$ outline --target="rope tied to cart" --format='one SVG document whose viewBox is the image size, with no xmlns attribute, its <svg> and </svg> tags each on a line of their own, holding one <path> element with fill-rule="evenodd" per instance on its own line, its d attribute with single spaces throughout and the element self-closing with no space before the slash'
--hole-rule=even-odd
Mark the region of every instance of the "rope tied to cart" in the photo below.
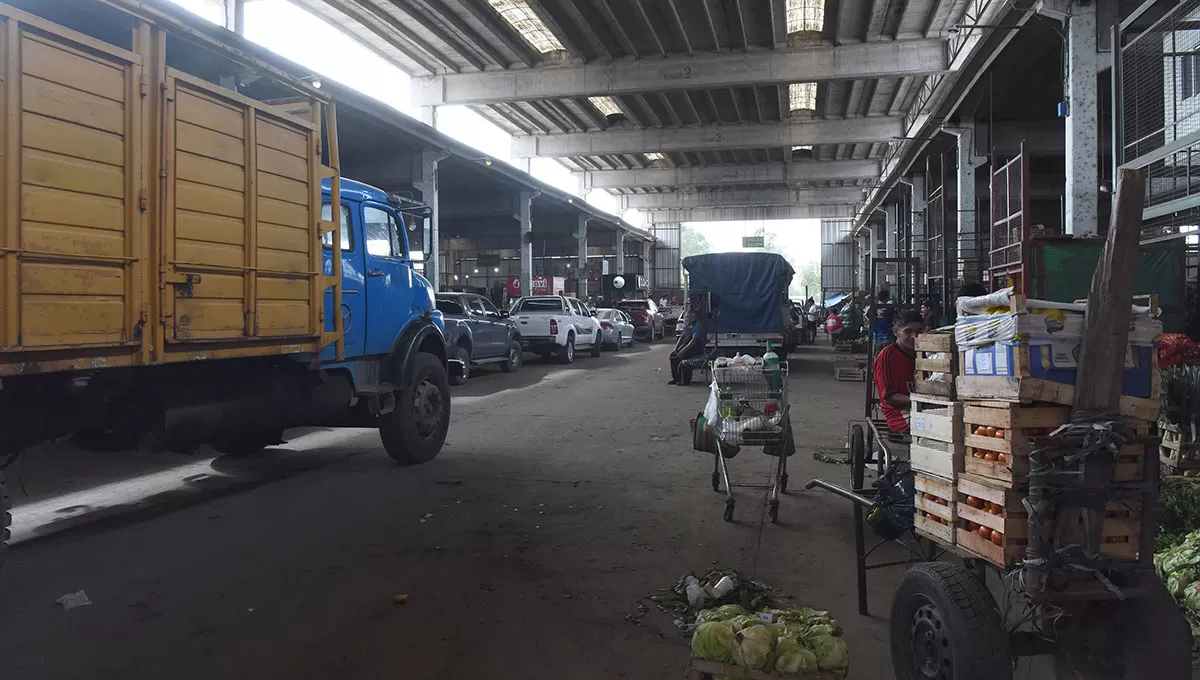
<svg viewBox="0 0 1200 680">
<path fill-rule="evenodd" d="M 1117 459 L 1123 447 L 1137 440 L 1137 435 L 1127 423 L 1110 413 L 1083 410 L 1073 412 L 1069 421 L 1047 436 L 1037 438 L 1029 457 L 1029 492 L 1023 502 L 1028 518 L 1028 541 L 1025 559 L 1017 569 L 1016 576 L 1024 589 L 1043 593 L 1051 572 L 1088 572 L 1119 598 L 1125 597 L 1105 572 L 1137 571 L 1141 565 L 1114 562 L 1101 557 L 1101 526 L 1094 526 L 1093 518 L 1099 516 L 1102 522 L 1108 504 L 1114 501 L 1128 503 L 1143 494 L 1143 482 L 1114 482 Z M 1079 508 L 1088 539 L 1082 544 L 1075 542 L 1055 548 L 1059 508 Z"/>
</svg>

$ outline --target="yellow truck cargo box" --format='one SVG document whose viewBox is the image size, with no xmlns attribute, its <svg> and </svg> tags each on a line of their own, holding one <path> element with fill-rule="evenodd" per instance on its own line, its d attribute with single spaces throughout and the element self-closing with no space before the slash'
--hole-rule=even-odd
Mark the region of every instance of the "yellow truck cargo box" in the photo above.
<svg viewBox="0 0 1200 680">
<path fill-rule="evenodd" d="M 171 34 L 141 18 L 131 52 L 0 4 L 0 375 L 317 351 L 336 337 L 322 331 L 322 297 L 334 281 L 322 275 L 321 233 L 337 226 L 321 221 L 321 180 L 334 172 L 322 163 L 321 114 L 333 105 L 310 94 L 307 120 L 167 66 L 164 47 Z"/>
</svg>

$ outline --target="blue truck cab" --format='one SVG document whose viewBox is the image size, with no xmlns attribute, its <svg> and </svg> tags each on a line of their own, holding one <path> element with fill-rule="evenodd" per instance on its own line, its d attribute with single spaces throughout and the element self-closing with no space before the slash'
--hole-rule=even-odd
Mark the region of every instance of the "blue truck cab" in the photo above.
<svg viewBox="0 0 1200 680">
<path fill-rule="evenodd" d="M 457 372 L 455 362 L 446 363 L 444 319 L 436 306 L 433 285 L 422 275 L 429 240 L 425 222 L 428 207 L 388 196 L 381 190 L 353 180 L 340 179 L 341 309 L 335 312 L 332 288 L 325 292 L 324 324 L 326 332 L 334 332 L 336 312 L 342 316 L 344 356 L 337 358 L 334 344 L 325 348 L 319 357 L 322 371 L 349 379 L 361 420 L 375 420 L 388 453 L 402 463 L 421 463 L 433 458 L 440 451 L 448 426 L 450 404 L 448 386 L 449 372 Z M 333 276 L 333 234 L 327 234 L 323 240 L 323 274 Z M 322 185 L 323 220 L 331 220 L 331 190 L 328 178 Z"/>
</svg>

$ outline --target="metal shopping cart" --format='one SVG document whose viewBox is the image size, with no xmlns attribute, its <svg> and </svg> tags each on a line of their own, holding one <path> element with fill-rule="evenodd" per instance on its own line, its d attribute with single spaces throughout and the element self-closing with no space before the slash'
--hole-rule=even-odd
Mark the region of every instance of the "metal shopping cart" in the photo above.
<svg viewBox="0 0 1200 680">
<path fill-rule="evenodd" d="M 785 460 L 796 451 L 789 417 L 788 390 L 788 368 L 785 362 L 767 367 L 760 363 L 743 365 L 723 364 L 719 361 L 712 365 L 713 386 L 717 396 L 716 450 L 712 480 L 712 490 L 720 492 L 723 486 L 726 497 L 724 516 L 725 521 L 732 521 L 735 505 L 734 488 L 769 489 L 768 514 L 772 523 L 778 522 L 779 496 L 786 491 L 788 479 Z M 776 458 L 769 484 L 732 483 L 729 476 L 727 456 L 736 455 L 737 447 L 763 447 L 763 452 Z"/>
</svg>

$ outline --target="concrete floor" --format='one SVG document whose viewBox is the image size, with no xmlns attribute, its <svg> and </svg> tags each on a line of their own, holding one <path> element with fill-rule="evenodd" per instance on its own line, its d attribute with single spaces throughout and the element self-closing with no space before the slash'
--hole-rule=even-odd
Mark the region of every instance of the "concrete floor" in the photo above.
<svg viewBox="0 0 1200 680">
<path fill-rule="evenodd" d="M 704 405 L 705 387 L 668 387 L 666 343 L 581 359 L 570 368 L 533 361 L 513 376 L 489 370 L 454 392 L 452 433 L 440 457 L 423 467 L 399 468 L 383 454 L 374 431 L 317 431 L 251 459 L 178 457 L 167 454 L 86 454 L 45 446 L 14 468 L 18 539 L 0 579 L 0 676 L 7 678 L 279 678 L 557 679 L 680 678 L 690 651 L 666 615 L 652 608 L 639 626 L 625 620 L 642 598 L 693 570 L 731 566 L 794 595 L 798 603 L 831 610 L 847 631 L 854 679 L 890 679 L 885 615 L 898 570 L 874 572 L 870 581 L 874 618 L 856 614 L 850 504 L 829 494 L 798 490 L 814 475 L 844 482 L 849 469 L 813 460 L 814 449 L 841 456 L 847 418 L 860 416 L 864 384 L 834 381 L 828 347 L 804 348 L 793 356 L 790 388 L 799 454 L 791 459 L 792 490 L 783 501 L 780 525 L 767 523 L 762 491 L 744 491 L 733 524 L 721 521 L 722 498 L 709 489 L 710 457 L 691 451 L 687 421 Z M 731 463 L 739 480 L 766 481 L 771 459 L 749 448 Z M 94 605 L 69 611 L 53 605 L 58 596 L 85 588 Z M 411 597 L 402 607 L 392 601 L 403 592 Z"/>
</svg>

